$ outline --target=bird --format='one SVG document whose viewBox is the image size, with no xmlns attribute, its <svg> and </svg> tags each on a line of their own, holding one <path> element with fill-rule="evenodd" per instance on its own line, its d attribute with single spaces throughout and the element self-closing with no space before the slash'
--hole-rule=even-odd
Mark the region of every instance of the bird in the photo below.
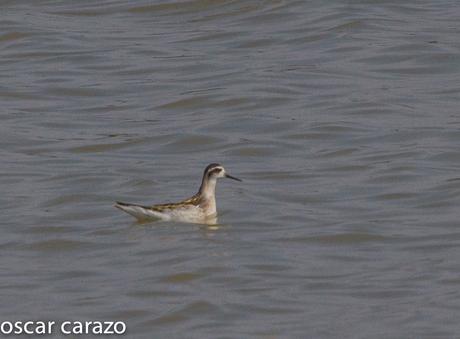
<svg viewBox="0 0 460 339">
<path fill-rule="evenodd" d="M 227 178 L 242 182 L 242 180 L 227 173 L 223 166 L 217 163 L 211 163 L 205 168 L 200 187 L 197 193 L 191 197 L 182 201 L 175 203 L 158 204 L 147 206 L 117 201 L 114 206 L 119 209 L 133 216 L 139 221 L 154 220 L 187 222 L 194 223 L 212 223 L 216 221 L 217 211 L 215 193 L 217 179 L 222 178 Z"/>
</svg>

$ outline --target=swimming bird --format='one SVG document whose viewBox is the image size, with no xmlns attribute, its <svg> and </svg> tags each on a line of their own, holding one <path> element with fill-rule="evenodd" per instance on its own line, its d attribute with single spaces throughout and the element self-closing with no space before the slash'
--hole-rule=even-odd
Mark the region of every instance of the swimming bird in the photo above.
<svg viewBox="0 0 460 339">
<path fill-rule="evenodd" d="M 175 203 L 170 203 L 147 206 L 121 202 L 117 202 L 114 206 L 135 217 L 140 221 L 155 219 L 166 221 L 179 221 L 197 223 L 208 223 L 209 220 L 216 220 L 217 211 L 215 193 L 216 183 L 218 178 L 228 178 L 239 181 L 243 181 L 242 180 L 228 174 L 222 165 L 216 163 L 212 163 L 205 168 L 202 179 L 201 185 L 197 193 L 188 199 Z"/>
</svg>

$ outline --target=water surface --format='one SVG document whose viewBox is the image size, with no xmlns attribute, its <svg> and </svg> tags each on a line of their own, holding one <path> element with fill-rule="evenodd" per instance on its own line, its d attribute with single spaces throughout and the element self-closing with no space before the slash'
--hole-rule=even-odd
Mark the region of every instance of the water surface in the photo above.
<svg viewBox="0 0 460 339">
<path fill-rule="evenodd" d="M 460 81 L 459 5 L 454 1 L 252 1 L 136 1 L 114 0 L 76 2 L 44 1 L 3 1 L 0 5 L 2 31 L 0 35 L 0 188 L 1 229 L 0 252 L 0 318 L 11 320 L 37 319 L 62 320 L 121 320 L 127 324 L 129 338 L 456 338 L 460 332 L 460 233 L 459 228 L 460 178 Z M 221 181 L 218 185 L 219 227 L 176 223 L 139 224 L 111 206 L 116 199 L 146 204 L 179 200 L 196 193 L 204 166 L 217 161 L 245 182 Z"/>
</svg>

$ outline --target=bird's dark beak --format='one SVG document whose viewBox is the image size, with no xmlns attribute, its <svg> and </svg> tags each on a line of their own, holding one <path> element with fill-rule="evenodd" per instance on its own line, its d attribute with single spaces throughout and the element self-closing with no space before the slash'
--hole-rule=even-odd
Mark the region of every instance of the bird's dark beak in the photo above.
<svg viewBox="0 0 460 339">
<path fill-rule="evenodd" d="M 229 175 L 230 174 L 225 174 L 225 177 L 228 178 L 238 181 L 240 181 L 241 183 L 242 180 L 233 176 Z"/>
</svg>

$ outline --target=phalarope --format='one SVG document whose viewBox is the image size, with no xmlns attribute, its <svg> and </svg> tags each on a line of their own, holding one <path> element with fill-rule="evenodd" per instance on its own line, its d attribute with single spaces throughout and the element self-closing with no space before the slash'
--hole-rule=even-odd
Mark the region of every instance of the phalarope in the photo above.
<svg viewBox="0 0 460 339">
<path fill-rule="evenodd" d="M 159 204 L 150 206 L 139 205 L 129 203 L 117 202 L 114 206 L 133 216 L 141 221 L 151 219 L 157 219 L 167 221 L 179 221 L 199 223 L 205 222 L 210 219 L 215 219 L 217 214 L 216 206 L 215 191 L 217 179 L 224 177 L 239 181 L 243 181 L 228 174 L 220 164 L 212 163 L 206 167 L 204 171 L 201 185 L 198 192 L 190 198 L 176 203 Z"/>
</svg>

